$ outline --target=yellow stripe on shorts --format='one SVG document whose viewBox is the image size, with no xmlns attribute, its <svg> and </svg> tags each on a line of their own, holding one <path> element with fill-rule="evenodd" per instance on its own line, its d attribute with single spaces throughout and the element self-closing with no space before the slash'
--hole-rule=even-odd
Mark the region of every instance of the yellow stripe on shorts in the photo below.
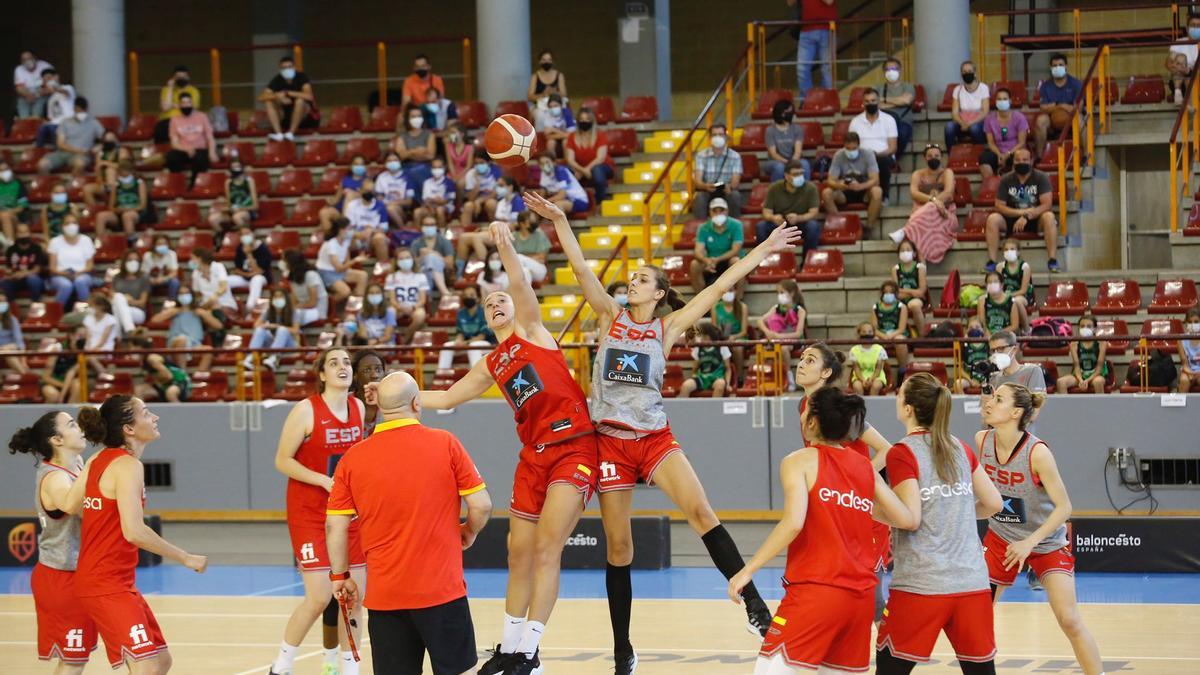
<svg viewBox="0 0 1200 675">
<path fill-rule="evenodd" d="M 582 464 L 577 464 L 577 469 L 583 472 L 584 474 L 589 476 L 592 475 L 592 470 L 588 467 Z"/>
<path fill-rule="evenodd" d="M 774 616 L 772 620 L 773 623 L 777 623 L 781 626 L 786 626 L 787 620 L 780 616 Z"/>
</svg>

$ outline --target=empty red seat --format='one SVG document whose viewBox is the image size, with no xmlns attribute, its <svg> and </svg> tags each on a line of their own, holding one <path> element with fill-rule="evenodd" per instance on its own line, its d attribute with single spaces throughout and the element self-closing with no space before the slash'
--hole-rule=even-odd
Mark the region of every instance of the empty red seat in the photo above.
<svg viewBox="0 0 1200 675">
<path fill-rule="evenodd" d="M 834 245 L 851 245 L 860 241 L 862 237 L 862 224 L 859 215 L 854 213 L 840 213 L 827 215 L 822 232 L 820 242 L 821 246 Z"/>
<path fill-rule="evenodd" d="M 159 173 L 154 176 L 151 186 L 151 197 L 156 200 L 174 200 L 182 197 L 187 190 L 188 175 L 181 173 Z"/>
<path fill-rule="evenodd" d="M 796 261 L 794 253 L 789 250 L 769 254 L 748 277 L 752 283 L 773 283 L 792 278 L 796 271 Z"/>
<path fill-rule="evenodd" d="M 259 394 L 262 399 L 275 398 L 276 379 L 270 370 L 261 369 L 256 379 L 253 373 L 248 373 L 243 381 L 242 396 L 244 400 L 255 400 L 254 382 L 257 378 L 259 385 Z M 233 401 L 238 399 L 239 394 L 236 380 L 229 383 L 229 388 L 226 400 Z M 235 352 L 224 352 L 235 355 Z"/>
<path fill-rule="evenodd" d="M 819 249 L 809 251 L 805 259 L 804 267 L 796 275 L 796 280 L 804 282 L 819 282 L 836 281 L 844 275 L 844 263 L 842 252 L 836 249 Z"/>
<path fill-rule="evenodd" d="M 106 132 L 110 131 L 119 134 L 121 125 L 121 117 L 114 115 L 97 115 L 95 118 L 98 123 L 104 128 Z"/>
<path fill-rule="evenodd" d="M 985 147 L 981 145 L 965 144 L 957 144 L 950 149 L 948 164 L 949 168 L 956 172 L 977 173 L 979 170 L 979 159 Z"/>
<path fill-rule="evenodd" d="M 744 214 L 757 214 L 762 212 L 762 208 L 770 185 L 764 182 L 760 182 L 755 184 L 752 188 L 748 199 L 742 210 Z"/>
<path fill-rule="evenodd" d="M 257 228 L 272 227 L 282 224 L 286 216 L 284 203 L 280 201 L 266 200 L 260 199 L 256 218 L 252 221 L 252 225 Z"/>
<path fill-rule="evenodd" d="M 799 117 L 823 117 L 836 115 L 841 109 L 840 101 L 837 90 L 814 87 L 808 93 L 800 110 L 795 113 Z"/>
<path fill-rule="evenodd" d="M 223 131 L 214 129 L 214 138 L 227 138 L 233 135 L 238 128 L 239 122 L 239 116 L 237 111 L 233 110 L 227 110 L 226 115 L 228 123 L 228 129 Z"/>
<path fill-rule="evenodd" d="M 315 377 L 311 370 L 304 368 L 293 368 L 288 374 L 283 389 L 276 394 L 277 398 L 290 401 L 301 401 L 316 392 L 316 382 Z"/>
<path fill-rule="evenodd" d="M 1111 336 L 1116 337 L 1125 336 L 1129 335 L 1127 323 L 1121 319 L 1098 319 L 1096 322 L 1096 328 L 1095 335 L 1099 337 Z M 1128 347 L 1128 341 L 1107 341 L 1109 355 L 1123 355 Z"/>
<path fill-rule="evenodd" d="M 965 176 L 956 176 L 954 186 L 954 202 L 960 209 L 971 203 L 973 198 L 971 192 L 970 180 Z"/>
<path fill-rule="evenodd" d="M 1057 382 L 1059 376 L 1059 372 L 1056 362 L 1049 360 L 1043 360 L 1035 362 L 1043 369 L 1044 382 L 1049 383 Z M 1046 389 L 1048 393 L 1052 393 L 1056 390 L 1054 386 L 1050 386 Z M 1068 348 L 1064 348 L 1064 352 Z"/>
<path fill-rule="evenodd" d="M 302 167 L 324 166 L 335 162 L 337 158 L 337 150 L 335 142 L 330 139 L 311 139 L 305 143 L 300 153 L 292 162 L 295 166 Z"/>
<path fill-rule="evenodd" d="M 225 183 L 229 176 L 223 172 L 208 171 L 197 175 L 195 183 L 190 190 L 187 191 L 186 196 L 189 199 L 202 199 L 204 200 L 213 199 L 224 195 Z"/>
<path fill-rule="evenodd" d="M 964 223 L 963 229 L 958 234 L 957 239 L 960 241 L 984 241 L 986 237 L 986 220 L 991 211 L 987 209 L 975 208 L 968 215 Z"/>
<path fill-rule="evenodd" d="M 828 148 L 841 148 L 844 144 L 846 136 L 849 130 L 849 119 L 839 119 L 834 124 L 829 138 L 825 145 Z"/>
<path fill-rule="evenodd" d="M 353 159 L 356 155 L 362 155 L 367 162 L 370 163 L 378 160 L 380 156 L 380 145 L 379 140 L 372 137 L 352 137 L 347 143 L 340 159 L 338 163 L 345 164 L 350 164 Z"/>
<path fill-rule="evenodd" d="M 752 119 L 771 119 L 774 105 L 778 100 L 793 102 L 793 95 L 792 91 L 785 89 L 763 91 L 759 96 L 756 107 L 752 114 Z"/>
<path fill-rule="evenodd" d="M 614 103 L 611 97 L 605 96 L 599 97 L 591 97 L 583 99 L 580 106 L 589 108 L 593 112 L 597 124 L 609 124 L 617 119 L 617 115 Z"/>
<path fill-rule="evenodd" d="M 174 248 L 179 261 L 184 262 L 190 259 L 193 249 L 198 247 L 212 249 L 214 244 L 213 233 L 208 231 L 194 231 L 190 230 L 182 233 Z"/>
<path fill-rule="evenodd" d="M 261 156 L 251 163 L 254 167 L 280 167 L 290 165 L 295 158 L 295 145 L 292 141 L 268 141 L 263 150 Z"/>
<path fill-rule="evenodd" d="M 363 130 L 367 132 L 386 132 L 390 133 L 395 131 L 397 119 L 401 111 L 400 106 L 392 106 L 377 106 L 372 109 L 366 124 Z M 462 104 L 458 104 L 458 109 L 461 122 Z"/>
<path fill-rule="evenodd" d="M 911 361 L 906 368 L 906 376 L 909 377 L 917 373 L 929 373 L 944 385 L 948 385 L 948 376 L 945 363 L 940 361 Z"/>
<path fill-rule="evenodd" d="M 917 113 L 923 112 L 928 104 L 926 92 L 924 86 L 921 84 L 915 84 L 915 95 L 912 107 L 912 112 Z"/>
<path fill-rule="evenodd" d="M 761 123 L 750 123 L 743 127 L 741 137 L 737 144 L 733 146 L 738 152 L 746 152 L 761 151 L 765 150 L 765 132 L 768 125 Z"/>
<path fill-rule="evenodd" d="M 693 256 L 689 255 L 669 255 L 664 257 L 662 265 L 662 269 L 667 276 L 672 286 L 690 286 L 689 271 Z"/>
<path fill-rule="evenodd" d="M 125 130 L 118 135 L 120 140 L 124 142 L 137 142 L 150 140 L 153 136 L 155 127 L 159 117 L 153 113 L 141 113 L 130 116 Z"/>
<path fill-rule="evenodd" d="M 1037 162 L 1036 168 L 1043 171 L 1057 171 L 1058 167 L 1058 148 L 1060 144 L 1064 147 L 1064 157 L 1065 167 L 1069 172 L 1073 147 L 1071 139 L 1062 142 L 1058 141 L 1053 141 L 1048 143 L 1041 157 Z M 1057 190 L 1057 180 L 1053 180 L 1052 184 Z"/>
<path fill-rule="evenodd" d="M 1158 349 L 1167 350 L 1173 353 L 1177 350 L 1177 341 L 1173 340 L 1155 339 L 1153 336 L 1173 334 L 1180 334 L 1184 333 L 1182 321 L 1176 317 L 1167 319 L 1148 319 L 1143 322 L 1141 333 L 1141 337 L 1147 339 L 1149 350 Z"/>
<path fill-rule="evenodd" d="M 50 301 L 46 302 L 34 301 L 29 306 L 21 322 L 22 330 L 29 332 L 41 332 L 53 330 L 57 327 L 64 313 L 62 306 L 58 302 Z"/>
<path fill-rule="evenodd" d="M 1125 91 L 1120 100 L 1121 104 L 1153 104 L 1163 102 L 1166 98 L 1166 91 L 1163 78 L 1157 75 L 1135 75 L 1130 78 Z"/>
<path fill-rule="evenodd" d="M 281 258 L 284 252 L 290 249 L 296 249 L 300 247 L 300 238 L 299 233 L 293 230 L 285 230 L 277 229 L 272 231 L 268 234 L 266 242 L 272 254 L 276 259 Z"/>
<path fill-rule="evenodd" d="M 604 131 L 609 144 L 609 154 L 615 157 L 626 157 L 638 151 L 639 146 L 636 131 L 629 128 L 614 128 Z"/>
<path fill-rule="evenodd" d="M 1149 309 L 1151 314 L 1183 314 L 1187 309 L 1197 306 L 1197 291 L 1194 279 L 1186 279 L 1158 280 L 1156 287 Z"/>
<path fill-rule="evenodd" d="M 673 244 L 674 249 L 679 250 L 692 250 L 695 245 L 695 237 L 699 227 L 703 221 L 697 220 L 690 220 L 683 224 L 681 233 L 675 240 Z"/>
<path fill-rule="evenodd" d="M 652 96 L 629 96 L 624 101 L 619 121 L 628 123 L 643 122 L 649 122 L 657 120 L 659 112 L 656 98 Z"/>
<path fill-rule="evenodd" d="M 1087 287 L 1085 282 L 1076 280 L 1074 281 L 1052 281 L 1048 287 L 1045 300 L 1039 310 L 1042 315 L 1059 316 L 1078 316 L 1087 313 L 1089 302 L 1089 296 Z"/>
<path fill-rule="evenodd" d="M 42 124 L 42 119 L 38 118 L 19 118 L 13 120 L 8 136 L 0 140 L 3 144 L 21 144 L 30 143 L 34 141 Z"/>
<path fill-rule="evenodd" d="M 235 231 L 228 231 L 223 235 L 220 247 L 216 249 L 215 256 L 217 260 L 225 262 L 234 260 L 239 242 L 239 234 Z"/>
<path fill-rule="evenodd" d="M 1136 281 L 1129 279 L 1123 280 L 1108 280 L 1101 282 L 1097 299 L 1092 311 L 1097 315 L 1123 315 L 1136 314 L 1141 306 L 1141 294 L 1139 285 Z"/>
<path fill-rule="evenodd" d="M 842 115 L 852 116 L 863 112 L 864 108 L 863 101 L 867 87 L 853 87 L 850 92 L 848 100 L 846 104 L 842 109 Z"/>
<path fill-rule="evenodd" d="M 994 206 L 997 196 L 1000 179 L 999 175 L 993 175 L 983 179 L 973 202 L 977 206 L 986 207 L 990 207 Z"/>
<path fill-rule="evenodd" d="M 489 114 L 486 104 L 481 101 L 464 101 L 456 104 L 457 118 L 460 124 L 466 129 L 480 128 L 486 126 L 490 120 Z M 528 116 L 527 110 L 523 116 Z"/>
<path fill-rule="evenodd" d="M 231 143 L 225 143 L 221 145 L 221 165 L 224 167 L 235 158 L 239 159 L 247 166 L 251 166 L 255 165 L 257 154 L 256 146 L 253 142 L 241 141 Z"/>
<path fill-rule="evenodd" d="M 952 112 L 953 95 L 954 89 L 960 84 L 957 82 L 952 82 L 947 85 L 944 91 L 944 95 L 942 101 L 938 104 L 937 109 L 940 112 Z"/>
<path fill-rule="evenodd" d="M 287 197 L 300 196 L 308 193 L 312 190 L 313 184 L 311 172 L 306 168 L 299 169 L 287 169 L 282 172 L 275 186 L 268 194 L 272 197 Z"/>
<path fill-rule="evenodd" d="M 496 117 L 506 114 L 514 114 L 527 118 L 531 117 L 527 102 L 523 100 L 507 100 L 496 103 L 495 114 Z"/>
<path fill-rule="evenodd" d="M 1026 82 L 1017 80 L 1010 80 L 1008 81 L 998 81 L 993 84 L 990 91 L 993 99 L 995 98 L 995 92 L 1000 88 L 1005 88 L 1009 90 L 1012 109 L 1023 108 L 1029 100 Z"/>
<path fill-rule="evenodd" d="M 319 128 L 319 134 L 346 134 L 355 132 L 363 128 L 363 121 L 360 109 L 356 106 L 337 106 L 332 109 L 327 116 L 322 115 L 322 122 Z"/>
<path fill-rule="evenodd" d="M 30 178 L 26 186 L 27 190 L 27 198 L 30 203 L 45 203 L 50 201 L 50 195 L 53 187 L 62 181 L 59 177 L 47 175 L 37 175 Z"/>
<path fill-rule="evenodd" d="M 192 384 L 191 391 L 188 402 L 220 402 L 226 400 L 228 393 L 229 375 L 223 370 L 205 371 L 195 372 L 191 374 Z"/>
<path fill-rule="evenodd" d="M 38 162 L 49 152 L 50 148 L 38 147 L 27 147 L 14 159 L 12 167 L 15 173 L 22 174 L 29 174 L 38 171 Z"/>
<path fill-rule="evenodd" d="M 349 174 L 348 168 L 331 167 L 325 169 L 321 175 L 320 181 L 314 187 L 311 194 L 316 195 L 331 195 L 335 193 L 340 186 L 342 179 Z"/>
<path fill-rule="evenodd" d="M 682 368 L 679 364 L 668 364 L 665 368 L 662 389 L 662 395 L 666 398 L 673 398 L 677 396 L 684 380 Z"/>
<path fill-rule="evenodd" d="M 197 204 L 193 202 L 175 202 L 168 206 L 160 224 L 162 229 L 185 229 L 198 226 L 201 222 L 199 209 Z"/>
<path fill-rule="evenodd" d="M 35 372 L 21 373 L 8 373 L 4 375 L 3 383 L 0 387 L 0 404 L 31 403 L 41 403 L 42 399 L 39 374 Z"/>
<path fill-rule="evenodd" d="M 70 176 L 67 180 L 67 189 L 70 201 L 75 202 L 79 202 L 83 200 L 83 190 L 86 185 L 99 182 L 95 176 L 79 175 L 81 176 Z"/>
<path fill-rule="evenodd" d="M 95 253 L 94 260 L 98 263 L 110 263 L 120 259 L 128 249 L 128 241 L 123 233 L 110 233 L 100 237 L 95 237 Z"/>
<path fill-rule="evenodd" d="M 247 172 L 247 176 L 254 184 L 258 195 L 265 195 L 269 193 L 271 189 L 271 181 L 270 174 L 264 170 L 252 171 Z"/>
<path fill-rule="evenodd" d="M 255 109 L 248 115 L 242 119 L 238 132 L 238 136 L 264 136 L 271 132 L 271 129 L 268 116 L 265 110 L 259 109 Z"/>
<path fill-rule="evenodd" d="M 282 224 L 287 227 L 309 227 L 315 225 L 319 222 L 319 212 L 326 204 L 325 200 L 321 199 L 303 199 L 296 202 L 293 207 L 291 216 L 285 219 Z"/>
<path fill-rule="evenodd" d="M 757 155 L 747 153 L 741 156 L 743 166 L 742 168 L 741 179 L 743 183 L 748 183 L 760 177 L 762 173 Z"/>
<path fill-rule="evenodd" d="M 89 401 L 93 403 L 101 403 L 110 396 L 119 395 L 133 395 L 134 391 L 131 373 L 118 371 L 97 375 L 88 394 Z"/>
</svg>

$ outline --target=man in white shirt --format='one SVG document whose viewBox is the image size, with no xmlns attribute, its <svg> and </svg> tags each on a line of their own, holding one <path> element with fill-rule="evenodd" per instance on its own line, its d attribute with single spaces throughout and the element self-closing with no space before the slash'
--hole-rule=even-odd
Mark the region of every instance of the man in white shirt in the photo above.
<svg viewBox="0 0 1200 675">
<path fill-rule="evenodd" d="M 206 248 L 195 248 L 193 252 L 192 288 L 197 298 L 197 308 L 209 310 L 228 310 L 236 313 L 238 306 L 230 288 L 228 271 L 222 263 L 214 259 L 212 251 Z"/>
<path fill-rule="evenodd" d="M 50 92 L 44 89 L 42 74 L 45 69 L 52 68 L 50 63 L 36 58 L 32 51 L 26 50 L 21 53 L 21 61 L 14 71 L 14 87 L 17 98 L 17 116 L 21 118 L 29 118 L 44 117 Z"/>
<path fill-rule="evenodd" d="M 858 134 L 861 149 L 875 153 L 878 167 L 880 183 L 886 204 L 888 198 L 892 166 L 897 148 L 898 132 L 895 118 L 879 111 L 879 95 L 875 89 L 869 87 L 863 97 L 864 112 L 851 119 L 849 130 Z"/>
<path fill-rule="evenodd" d="M 1173 99 L 1176 104 L 1182 104 L 1189 74 L 1194 69 L 1199 53 L 1197 43 L 1200 39 L 1200 13 L 1189 13 L 1187 21 L 1187 36 L 1171 46 L 1165 64 L 1168 71 L 1170 83 L 1173 91 Z"/>
<path fill-rule="evenodd" d="M 411 332 L 420 329 L 426 322 L 426 304 L 430 288 L 428 278 L 423 272 L 416 270 L 413 255 L 409 249 L 402 248 L 397 251 L 396 270 L 385 279 L 384 288 L 389 294 L 391 305 L 395 310 L 398 318 L 402 316 L 411 316 L 411 322 L 408 328 L 410 339 Z"/>
<path fill-rule="evenodd" d="M 58 126 L 75 115 L 74 104 L 76 93 L 71 85 L 62 83 L 56 70 L 52 68 L 46 68 L 42 73 L 43 89 L 50 92 L 46 110 L 47 122 L 40 127 L 35 145 L 42 147 L 53 147 L 56 143 L 56 133 Z"/>
</svg>

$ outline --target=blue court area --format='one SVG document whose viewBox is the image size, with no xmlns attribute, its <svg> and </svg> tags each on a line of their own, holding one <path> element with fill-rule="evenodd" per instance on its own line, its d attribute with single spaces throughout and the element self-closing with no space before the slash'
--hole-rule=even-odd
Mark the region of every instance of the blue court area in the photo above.
<svg viewBox="0 0 1200 675">
<path fill-rule="evenodd" d="M 207 595 L 261 597 L 303 595 L 300 575 L 290 566 L 212 566 L 201 576 L 177 565 L 164 565 L 154 568 L 139 569 L 137 575 L 139 589 L 146 595 Z M 1200 574 L 1152 574 L 1080 573 L 1076 580 L 1079 599 L 1085 603 L 1200 605 Z M 708 568 L 677 567 L 666 570 L 633 572 L 634 597 L 649 599 L 722 599 L 726 597 L 726 581 L 716 570 Z M 568 570 L 563 572 L 560 598 L 605 598 L 605 576 L 603 570 Z M 481 599 L 504 597 L 507 574 L 505 570 L 467 570 L 467 578 L 470 597 Z M 0 568 L 0 594 L 30 594 L 30 569 Z M 754 580 L 767 600 L 778 600 L 783 596 L 779 580 L 783 569 L 769 568 L 757 574 Z M 1002 602 L 1044 602 L 1045 593 L 1031 590 L 1021 575 L 1015 586 L 1002 597 Z"/>
</svg>

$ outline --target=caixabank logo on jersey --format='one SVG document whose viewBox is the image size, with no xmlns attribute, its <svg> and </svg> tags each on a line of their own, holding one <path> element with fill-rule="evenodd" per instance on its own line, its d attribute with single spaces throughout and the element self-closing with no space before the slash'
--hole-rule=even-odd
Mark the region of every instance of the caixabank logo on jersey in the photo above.
<svg viewBox="0 0 1200 675">
<path fill-rule="evenodd" d="M 519 409 L 535 395 L 543 390 L 543 384 L 532 364 L 527 364 L 505 382 L 505 392 L 509 397 L 515 409 Z"/>
<path fill-rule="evenodd" d="M 608 349 L 604 366 L 604 378 L 609 381 L 646 386 L 648 385 L 649 355 L 642 353 L 618 349 Z"/>
<path fill-rule="evenodd" d="M 1070 544 L 1076 557 L 1076 568 L 1082 571 L 1126 572 L 1200 572 L 1200 538 L 1194 534 L 1200 529 L 1200 519 L 1186 518 L 1151 518 L 1080 518 L 1072 520 Z"/>
</svg>

